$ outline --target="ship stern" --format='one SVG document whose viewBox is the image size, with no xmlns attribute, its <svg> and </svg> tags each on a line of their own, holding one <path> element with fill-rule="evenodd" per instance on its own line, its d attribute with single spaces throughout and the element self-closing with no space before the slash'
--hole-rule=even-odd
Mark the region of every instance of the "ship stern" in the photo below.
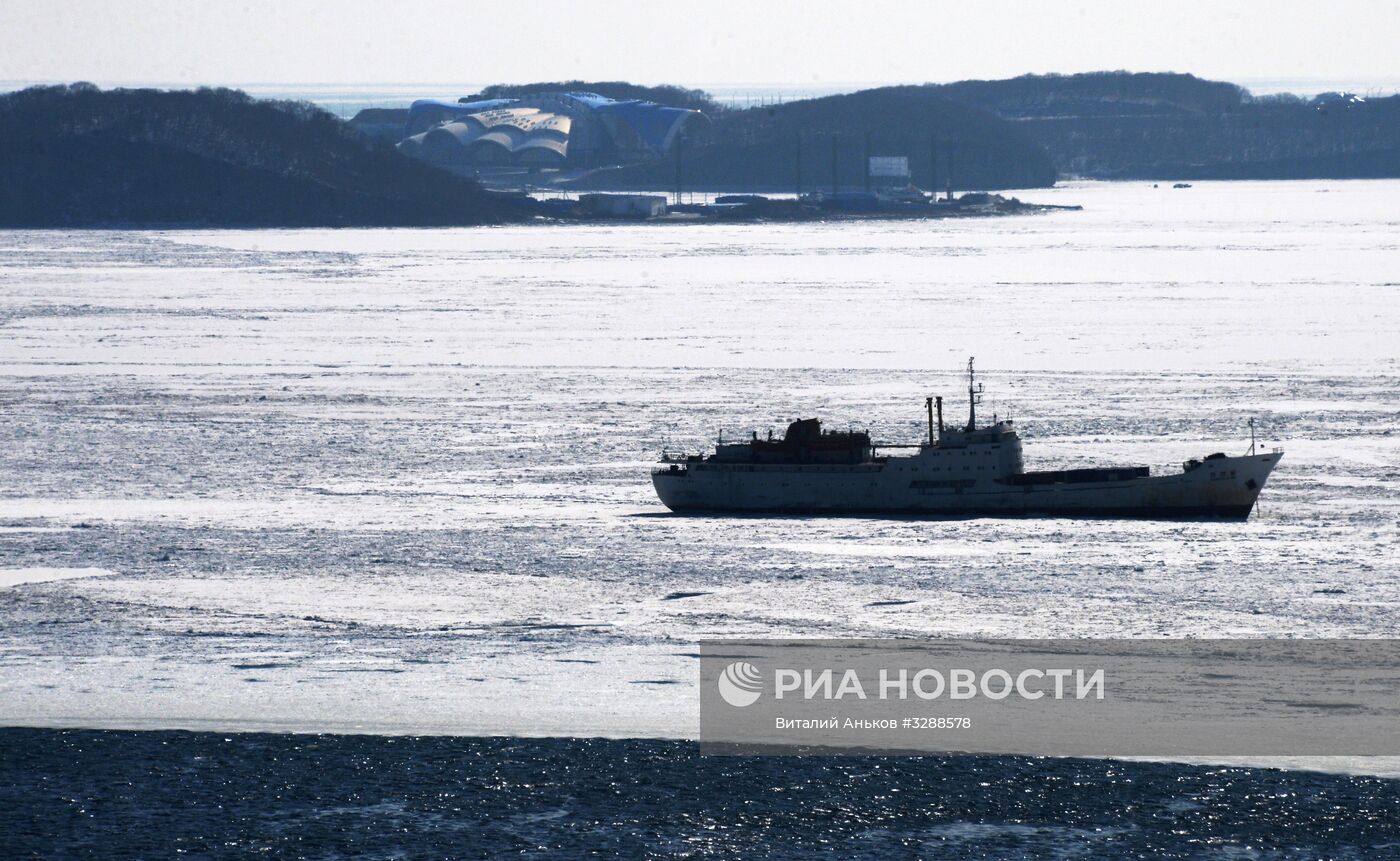
<svg viewBox="0 0 1400 861">
<path fill-rule="evenodd" d="M 652 471 L 652 480 L 655 491 L 662 504 L 675 513 L 696 508 L 691 478 L 689 470 L 674 464 L 668 466 L 658 467 Z"/>
</svg>

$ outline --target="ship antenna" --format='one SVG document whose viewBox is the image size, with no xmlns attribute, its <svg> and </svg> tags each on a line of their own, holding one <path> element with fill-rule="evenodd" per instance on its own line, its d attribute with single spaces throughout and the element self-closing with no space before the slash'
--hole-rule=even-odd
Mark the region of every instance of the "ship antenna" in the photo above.
<svg viewBox="0 0 1400 861">
<path fill-rule="evenodd" d="M 967 430 L 970 432 L 976 430 L 976 425 L 975 408 L 980 399 L 980 396 L 983 389 L 980 385 L 975 384 L 974 363 L 974 357 L 970 357 L 967 365 L 969 382 L 969 400 L 970 404 L 969 419 Z"/>
<path fill-rule="evenodd" d="M 1248 454 L 1252 456 L 1256 453 L 1255 430 L 1255 420 L 1252 416 L 1248 421 L 1248 425 L 1250 429 L 1251 443 Z"/>
</svg>

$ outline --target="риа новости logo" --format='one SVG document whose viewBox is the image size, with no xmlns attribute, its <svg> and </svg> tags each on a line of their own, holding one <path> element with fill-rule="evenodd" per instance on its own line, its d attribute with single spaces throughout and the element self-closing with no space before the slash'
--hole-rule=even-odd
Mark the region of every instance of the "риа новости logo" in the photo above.
<svg viewBox="0 0 1400 861">
<path fill-rule="evenodd" d="M 753 704 L 760 697 L 762 688 L 760 671 L 752 664 L 742 661 L 735 661 L 727 666 L 719 676 L 717 684 L 721 697 L 731 706 L 742 708 Z"/>
</svg>

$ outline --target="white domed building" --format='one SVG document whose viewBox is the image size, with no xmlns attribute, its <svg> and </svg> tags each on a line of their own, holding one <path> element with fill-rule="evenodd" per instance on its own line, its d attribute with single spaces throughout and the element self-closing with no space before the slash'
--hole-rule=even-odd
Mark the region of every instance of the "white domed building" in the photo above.
<svg viewBox="0 0 1400 861">
<path fill-rule="evenodd" d="M 444 167 L 473 169 L 499 167 L 584 168 L 646 160 L 666 155 L 689 126 L 708 121 L 702 112 L 639 100 L 616 100 L 592 93 L 544 93 L 520 98 L 459 102 L 419 99 L 410 108 L 400 149 L 408 154 Z"/>
</svg>

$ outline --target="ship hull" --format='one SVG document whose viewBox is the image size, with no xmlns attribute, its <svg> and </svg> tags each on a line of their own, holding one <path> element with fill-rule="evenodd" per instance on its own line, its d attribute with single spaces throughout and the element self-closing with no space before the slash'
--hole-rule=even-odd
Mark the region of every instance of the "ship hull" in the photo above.
<svg viewBox="0 0 1400 861">
<path fill-rule="evenodd" d="M 884 463 L 825 467 L 699 463 L 652 474 L 659 499 L 672 511 L 702 513 L 760 513 L 847 516 L 871 515 L 956 518 L 975 517 L 1063 517 L 1157 519 L 1247 519 L 1280 454 L 1217 458 L 1181 474 L 1108 481 L 1016 486 L 994 478 L 948 481 L 921 479 L 918 458 L 897 458 Z"/>
</svg>

